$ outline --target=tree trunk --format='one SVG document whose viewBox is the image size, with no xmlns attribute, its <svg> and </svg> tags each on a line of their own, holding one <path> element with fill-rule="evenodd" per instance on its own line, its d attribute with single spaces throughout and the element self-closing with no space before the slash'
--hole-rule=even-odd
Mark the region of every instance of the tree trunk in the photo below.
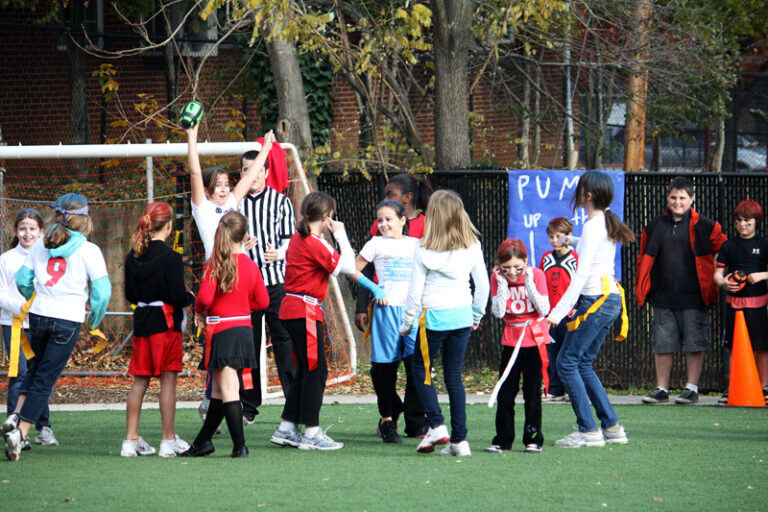
<svg viewBox="0 0 768 512">
<path fill-rule="evenodd" d="M 433 44 L 435 59 L 435 104 L 434 109 L 435 131 L 435 161 L 437 169 L 463 169 L 469 166 L 470 160 L 467 74 L 468 49 L 470 40 L 473 3 L 465 0 L 431 0 L 434 27 Z"/>
<path fill-rule="evenodd" d="M 535 168 L 539 167 L 538 161 L 540 156 L 541 148 L 541 96 L 540 92 L 542 88 L 541 75 L 541 66 L 539 61 L 534 64 L 534 84 L 535 82 L 533 105 L 533 112 L 532 117 L 534 124 L 533 147 L 533 152 L 531 158 L 531 165 Z M 542 59 L 544 54 L 542 53 Z"/>
<path fill-rule="evenodd" d="M 275 133 L 280 142 L 289 142 L 295 145 L 302 161 L 306 160 L 311 153 L 313 148 L 308 111 L 303 84 L 296 48 L 294 44 L 280 39 L 273 39 L 266 43 L 274 77 L 278 106 L 278 119 Z M 313 188 L 316 189 L 316 182 L 313 178 Z"/>
<path fill-rule="evenodd" d="M 644 166 L 645 122 L 645 105 L 647 94 L 647 72 L 644 68 L 644 63 L 647 58 L 645 47 L 647 41 L 652 9 L 652 0 L 639 0 L 636 4 L 633 18 L 636 29 L 634 43 L 640 50 L 635 57 L 636 61 L 631 68 L 628 86 L 630 97 L 626 107 L 624 171 L 641 171 Z"/>
<path fill-rule="evenodd" d="M 711 172 L 721 173 L 725 146 L 725 120 L 721 119 L 718 123 L 717 128 L 715 149 L 712 155 L 712 159 L 710 167 Z"/>
<path fill-rule="evenodd" d="M 88 100 L 86 92 L 86 54 L 75 45 L 72 41 L 67 39 L 67 51 L 69 59 L 69 78 L 71 90 L 70 123 L 70 144 L 90 144 L 90 128 L 88 106 Z M 82 31 L 82 26 L 84 18 L 84 7 L 82 2 L 69 2 L 70 27 L 76 32 Z M 74 36 L 80 44 L 85 44 L 82 36 Z"/>
<path fill-rule="evenodd" d="M 523 79 L 523 89 L 520 108 L 520 115 L 518 119 L 519 126 L 518 130 L 517 151 L 517 166 L 521 169 L 530 169 L 529 149 L 530 143 L 530 127 L 531 123 L 530 106 L 531 85 L 527 77 Z M 521 65 L 526 75 L 531 75 L 528 71 L 529 66 L 527 62 L 522 62 Z"/>
<path fill-rule="evenodd" d="M 167 118 L 171 121 L 177 121 L 181 106 L 176 100 L 178 96 L 178 71 L 175 57 L 176 53 L 174 44 L 170 43 L 163 46 L 163 52 L 165 71 L 166 99 L 168 106 Z M 165 30 L 166 37 L 170 37 L 173 30 L 168 19 L 166 17 Z M 169 127 L 167 134 L 169 139 L 176 137 L 172 129 Z"/>
</svg>

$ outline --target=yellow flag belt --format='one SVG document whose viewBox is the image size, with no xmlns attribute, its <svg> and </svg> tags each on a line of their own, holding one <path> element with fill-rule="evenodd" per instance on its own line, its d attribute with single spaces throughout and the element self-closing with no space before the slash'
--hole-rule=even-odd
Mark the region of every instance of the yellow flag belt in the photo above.
<svg viewBox="0 0 768 512">
<path fill-rule="evenodd" d="M 610 294 L 610 277 L 605 275 L 601 277 L 602 287 L 602 296 L 591 305 L 586 312 L 573 320 L 568 322 L 567 325 L 569 331 L 575 331 L 579 326 L 583 322 L 603 304 L 606 299 Z M 622 303 L 621 322 L 621 329 L 619 334 L 615 339 L 617 342 L 626 339 L 628 332 L 628 317 L 626 305 L 625 291 L 621 285 L 616 281 L 620 294 Z"/>
</svg>

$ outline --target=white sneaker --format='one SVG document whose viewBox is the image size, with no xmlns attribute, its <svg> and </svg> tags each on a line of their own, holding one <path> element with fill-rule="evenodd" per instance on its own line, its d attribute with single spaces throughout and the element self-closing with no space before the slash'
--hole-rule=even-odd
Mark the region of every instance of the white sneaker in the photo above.
<svg viewBox="0 0 768 512">
<path fill-rule="evenodd" d="M 175 435 L 174 439 L 170 440 L 161 440 L 160 446 L 158 454 L 161 457 L 174 457 L 178 454 L 189 450 L 190 445 L 179 437 L 178 435 Z"/>
<path fill-rule="evenodd" d="M 278 427 L 273 434 L 270 440 L 273 443 L 282 446 L 286 446 L 298 448 L 302 439 L 302 435 L 295 429 L 291 429 L 287 431 L 281 431 Z"/>
<path fill-rule="evenodd" d="M 494 453 L 498 454 L 503 453 L 506 451 L 503 449 L 498 445 L 492 445 L 484 449 L 484 452 L 489 453 Z"/>
<path fill-rule="evenodd" d="M 450 443 L 441 451 L 441 455 L 464 457 L 471 456 L 471 452 L 469 442 L 464 440 L 457 443 Z"/>
<path fill-rule="evenodd" d="M 617 424 L 613 427 L 607 429 L 603 429 L 602 432 L 604 437 L 605 443 L 609 445 L 614 444 L 628 444 L 628 438 L 625 430 L 622 425 Z"/>
<path fill-rule="evenodd" d="M 326 434 L 321 428 L 314 437 L 309 437 L 305 434 L 302 434 L 301 440 L 298 448 L 301 450 L 320 450 L 324 451 L 337 450 L 344 447 L 343 443 L 335 441 Z"/>
<path fill-rule="evenodd" d="M 525 453 L 541 453 L 542 451 L 542 447 L 537 444 L 533 443 L 526 445 L 525 449 Z"/>
<path fill-rule="evenodd" d="M 555 445 L 562 447 L 574 448 L 585 447 L 598 447 L 606 445 L 603 435 L 603 433 L 599 430 L 592 432 L 585 432 L 575 431 L 564 438 L 556 441 Z"/>
<path fill-rule="evenodd" d="M 50 427 L 45 426 L 38 430 L 36 436 L 34 440 L 35 444 L 46 446 L 58 446 L 59 444 L 58 440 L 55 437 Z"/>
<path fill-rule="evenodd" d="M 12 461 L 18 461 L 26 439 L 23 438 L 20 428 L 14 428 L 14 429 L 4 434 L 5 444 L 5 453 L 7 458 Z"/>
<path fill-rule="evenodd" d="M 436 445 L 446 444 L 450 442 L 450 437 L 447 429 L 445 425 L 441 425 L 433 429 L 430 427 L 426 434 L 417 447 L 417 452 L 422 453 L 430 453 L 434 451 Z"/>
<path fill-rule="evenodd" d="M 122 442 L 121 456 L 125 457 L 153 455 L 156 453 L 155 448 L 146 443 L 140 435 L 137 441 L 134 441 L 126 439 Z"/>
<path fill-rule="evenodd" d="M 7 418 L 2 425 L 2 430 L 3 434 L 10 432 L 18 427 L 20 421 L 20 417 L 18 413 L 12 413 L 7 416 Z"/>
</svg>

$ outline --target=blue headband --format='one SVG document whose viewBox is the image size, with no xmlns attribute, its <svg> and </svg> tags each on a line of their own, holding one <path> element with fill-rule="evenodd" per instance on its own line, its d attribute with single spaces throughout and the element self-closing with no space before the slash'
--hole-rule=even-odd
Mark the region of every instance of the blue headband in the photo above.
<svg viewBox="0 0 768 512">
<path fill-rule="evenodd" d="M 86 206 L 76 209 L 67 210 L 57 204 L 50 205 L 54 211 L 62 215 L 62 224 L 66 224 L 66 218 L 67 214 L 74 215 L 88 215 L 89 208 Z"/>
</svg>

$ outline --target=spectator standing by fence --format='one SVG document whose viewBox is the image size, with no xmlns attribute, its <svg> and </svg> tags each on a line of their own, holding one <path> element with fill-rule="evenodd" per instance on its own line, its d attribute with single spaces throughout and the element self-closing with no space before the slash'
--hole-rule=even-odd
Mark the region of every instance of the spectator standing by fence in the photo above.
<svg viewBox="0 0 768 512">
<path fill-rule="evenodd" d="M 657 381 L 657 388 L 644 398 L 643 402 L 653 404 L 667 402 L 669 398 L 669 384 L 674 352 L 685 349 L 687 381 L 685 390 L 674 400 L 679 404 L 692 404 L 698 401 L 698 380 L 702 369 L 704 352 L 710 345 L 710 332 L 707 308 L 718 301 L 718 288 L 713 279 L 716 255 L 726 238 L 718 222 L 701 215 L 692 208 L 694 197 L 693 185 L 687 178 L 674 178 L 667 190 L 667 208 L 665 212 L 651 220 L 642 233 L 637 268 L 635 293 L 638 304 L 642 307 L 647 301 L 652 307 L 651 337 L 653 346 Z"/>
</svg>

